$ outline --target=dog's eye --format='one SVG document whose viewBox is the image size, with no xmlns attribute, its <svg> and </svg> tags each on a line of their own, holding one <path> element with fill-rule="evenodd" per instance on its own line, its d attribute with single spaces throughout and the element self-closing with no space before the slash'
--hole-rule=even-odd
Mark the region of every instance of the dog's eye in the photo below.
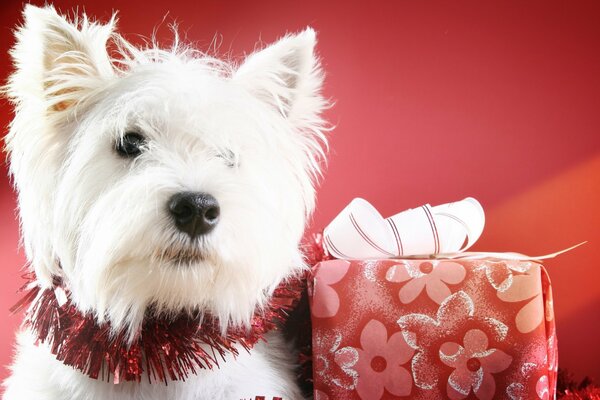
<svg viewBox="0 0 600 400">
<path fill-rule="evenodd" d="M 224 160 L 226 166 L 232 168 L 236 166 L 237 166 L 237 161 L 236 156 L 231 150 L 227 149 L 217 155 L 217 158 L 218 157 Z"/>
<path fill-rule="evenodd" d="M 138 133 L 134 132 L 128 132 L 123 135 L 122 139 L 117 141 L 116 146 L 116 150 L 120 156 L 124 157 L 129 158 L 135 157 L 141 154 L 142 148 L 146 141 L 144 137 Z"/>
</svg>

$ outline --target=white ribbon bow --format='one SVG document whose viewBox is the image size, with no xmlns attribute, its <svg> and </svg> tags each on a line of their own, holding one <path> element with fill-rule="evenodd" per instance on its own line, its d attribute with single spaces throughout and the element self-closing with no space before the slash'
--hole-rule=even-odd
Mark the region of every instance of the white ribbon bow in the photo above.
<svg viewBox="0 0 600 400">
<path fill-rule="evenodd" d="M 479 239 L 485 224 L 485 216 L 482 206 L 476 199 L 470 197 L 462 200 L 433 207 L 427 204 L 417 208 L 407 210 L 385 219 L 381 215 L 369 202 L 360 198 L 353 199 L 325 229 L 323 235 L 325 248 L 332 256 L 342 259 L 371 259 L 407 257 L 436 257 L 458 259 L 496 258 L 518 260 L 540 260 L 550 258 L 579 246 L 585 242 L 558 252 L 536 257 L 532 257 L 517 253 L 479 252 L 464 253 Z"/>
<path fill-rule="evenodd" d="M 386 258 L 461 252 L 472 246 L 482 233 L 485 222 L 484 209 L 476 199 L 469 198 L 456 202 L 433 207 L 427 204 L 417 208 L 406 210 L 386 219 L 367 201 L 357 197 L 324 229 L 324 242 L 330 254 L 337 258 L 352 259 L 377 258 Z"/>
</svg>

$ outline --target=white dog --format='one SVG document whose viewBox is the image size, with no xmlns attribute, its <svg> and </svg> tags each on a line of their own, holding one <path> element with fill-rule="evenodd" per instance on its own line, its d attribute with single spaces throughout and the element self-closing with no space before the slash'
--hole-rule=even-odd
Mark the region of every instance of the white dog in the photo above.
<svg viewBox="0 0 600 400">
<path fill-rule="evenodd" d="M 309 28 L 256 52 L 238 66 L 176 43 L 167 51 L 152 44 L 138 49 L 115 33 L 115 18 L 105 25 L 91 21 L 85 16 L 70 22 L 49 6 L 42 8 L 27 5 L 24 12 L 24 24 L 16 31 L 16 44 L 11 53 L 16 67 L 5 89 L 16 110 L 6 141 L 19 206 L 24 247 L 38 286 L 49 289 L 57 277 L 64 282 L 77 309 L 95 316 L 99 325 L 107 323 L 117 331 L 138 332 L 150 307 L 158 314 L 205 313 L 217 317 L 222 329 L 247 326 L 256 309 L 264 305 L 279 282 L 305 268 L 299 245 L 307 217 L 314 208 L 314 186 L 323 157 L 327 126 L 320 116 L 327 103 L 321 95 L 322 73 L 314 50 L 316 33 Z M 242 349 L 212 370 L 204 369 L 182 381 L 113 383 L 91 378 L 56 359 L 47 345 L 39 342 L 29 327 L 20 332 L 11 375 L 5 383 L 4 400 L 237 399 L 259 395 L 298 399 L 301 395 L 294 378 L 294 358 L 276 330 L 249 352 Z"/>
</svg>

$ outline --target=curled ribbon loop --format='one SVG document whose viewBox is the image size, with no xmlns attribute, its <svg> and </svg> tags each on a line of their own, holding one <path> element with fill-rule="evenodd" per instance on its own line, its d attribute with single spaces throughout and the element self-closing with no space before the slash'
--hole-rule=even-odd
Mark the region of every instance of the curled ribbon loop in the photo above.
<svg viewBox="0 0 600 400">
<path fill-rule="evenodd" d="M 330 254 L 337 258 L 348 259 L 386 258 L 453 253 L 465 251 L 475 243 L 482 233 L 485 222 L 485 217 L 483 209 L 479 202 L 473 198 L 466 199 L 433 207 L 428 204 L 401 212 L 386 219 L 367 201 L 357 197 L 324 229 L 324 244 Z"/>
</svg>

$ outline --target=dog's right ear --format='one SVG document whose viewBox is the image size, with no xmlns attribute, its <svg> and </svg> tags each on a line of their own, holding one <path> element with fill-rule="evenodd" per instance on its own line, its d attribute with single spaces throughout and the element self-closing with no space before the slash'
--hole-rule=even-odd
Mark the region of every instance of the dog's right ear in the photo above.
<svg viewBox="0 0 600 400">
<path fill-rule="evenodd" d="M 43 112 L 46 116 L 68 110 L 77 102 L 99 86 L 104 81 L 115 74 L 107 49 L 107 43 L 113 32 L 116 21 L 114 15 L 108 24 L 104 25 L 92 22 L 85 16 L 76 18 L 71 22 L 57 13 L 51 5 L 41 8 L 27 4 L 24 10 L 24 24 L 16 30 L 16 43 L 10 52 L 16 69 L 9 79 L 7 90 L 8 97 L 17 105 L 32 111 Z"/>
</svg>

